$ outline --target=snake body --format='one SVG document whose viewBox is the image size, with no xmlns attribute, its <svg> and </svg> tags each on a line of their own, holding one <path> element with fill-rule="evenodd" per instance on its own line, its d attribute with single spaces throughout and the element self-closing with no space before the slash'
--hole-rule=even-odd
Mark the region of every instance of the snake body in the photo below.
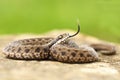
<svg viewBox="0 0 120 80">
<path fill-rule="evenodd" d="M 33 38 L 31 39 L 26 39 L 22 40 L 14 41 L 10 43 L 5 47 L 3 51 L 8 58 L 19 59 L 44 59 L 48 58 L 49 48 L 46 46 L 44 45 L 50 42 L 53 38 Z"/>
<path fill-rule="evenodd" d="M 3 49 L 3 53 L 5 54 L 7 58 L 17 59 L 28 60 L 36 59 L 38 60 L 49 59 L 56 60 L 62 62 L 74 63 L 91 62 L 99 60 L 99 58 L 97 52 L 94 50 L 100 51 L 104 51 L 106 53 L 111 53 L 109 54 L 115 53 L 115 50 L 113 46 L 105 45 L 98 44 L 98 45 L 83 46 L 79 46 L 74 42 L 69 39 L 71 37 L 75 36 L 77 33 L 78 35 L 79 29 L 78 32 L 73 35 L 70 35 L 66 33 L 58 36 L 55 38 L 34 38 L 26 39 L 15 41 L 14 41 L 10 43 Z"/>
<path fill-rule="evenodd" d="M 61 43 L 56 45 L 53 45 L 53 46 L 49 48 L 48 45 L 53 39 L 54 41 L 54 38 L 30 38 L 32 39 L 27 39 L 15 41 L 11 43 L 7 46 L 5 47 L 3 53 L 4 51 L 4 53 L 8 58 L 19 59 L 26 59 L 24 60 L 31 59 L 49 59 L 51 57 L 56 60 L 63 62 L 89 62 L 98 60 L 98 56 L 96 52 L 91 48 L 87 49 L 87 47 L 84 47 L 84 49 L 79 49 L 77 45 L 76 47 L 76 44 L 72 42 L 68 41 L 68 42 Z M 74 44 L 71 44 L 72 43 Z"/>
</svg>

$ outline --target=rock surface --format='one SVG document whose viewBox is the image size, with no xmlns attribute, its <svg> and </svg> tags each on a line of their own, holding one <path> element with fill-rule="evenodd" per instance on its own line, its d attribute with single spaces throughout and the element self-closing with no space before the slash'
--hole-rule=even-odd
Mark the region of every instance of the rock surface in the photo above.
<svg viewBox="0 0 120 80">
<path fill-rule="evenodd" d="M 99 54 L 100 58 L 100 61 L 98 62 L 89 63 L 79 64 L 71 64 L 63 63 L 55 61 L 39 61 L 33 60 L 29 61 L 21 60 L 14 60 L 5 58 L 5 56 L 6 55 L 2 54 L 2 48 L 11 41 L 21 39 L 33 37 L 40 37 L 45 36 L 54 37 L 60 34 L 65 32 L 74 33 L 73 31 L 65 30 L 66 31 L 62 30 L 64 31 L 52 31 L 48 33 L 40 35 L 27 34 L 19 35 L 8 35 L 0 36 L 0 80 L 120 80 L 120 46 L 116 44 L 112 43 L 110 43 L 116 46 L 117 54 L 109 56 Z M 73 38 L 73 39 L 76 43 L 80 45 L 81 44 L 85 44 L 106 42 L 101 40 L 92 37 L 81 34 L 80 34 Z M 110 42 L 107 42 L 108 43 Z"/>
</svg>

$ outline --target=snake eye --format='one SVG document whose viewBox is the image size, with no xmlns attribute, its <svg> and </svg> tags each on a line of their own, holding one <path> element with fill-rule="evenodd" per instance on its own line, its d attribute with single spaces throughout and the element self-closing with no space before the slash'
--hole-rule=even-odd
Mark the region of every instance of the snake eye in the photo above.
<svg viewBox="0 0 120 80">
<path fill-rule="evenodd" d="M 64 37 L 61 35 L 57 38 L 62 39 Z"/>
</svg>

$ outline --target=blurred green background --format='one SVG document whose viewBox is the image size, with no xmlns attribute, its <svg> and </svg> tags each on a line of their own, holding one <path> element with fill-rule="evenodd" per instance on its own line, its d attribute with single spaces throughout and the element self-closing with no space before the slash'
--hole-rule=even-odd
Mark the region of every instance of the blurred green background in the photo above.
<svg viewBox="0 0 120 80">
<path fill-rule="evenodd" d="M 41 33 L 49 31 L 55 29 L 69 29 L 76 30 L 77 26 L 76 21 L 78 19 L 80 20 L 81 28 L 81 32 L 87 34 L 94 36 L 95 36 L 102 39 L 120 43 L 120 0 L 0 0 L 0 34 L 10 34 L 29 33 Z"/>
</svg>

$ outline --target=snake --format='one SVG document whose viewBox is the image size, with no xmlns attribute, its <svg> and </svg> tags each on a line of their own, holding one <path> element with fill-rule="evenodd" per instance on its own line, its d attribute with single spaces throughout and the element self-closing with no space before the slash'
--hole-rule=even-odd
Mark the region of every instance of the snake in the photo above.
<svg viewBox="0 0 120 80">
<path fill-rule="evenodd" d="M 61 62 L 70 63 L 79 63 L 94 62 L 99 60 L 99 56 L 97 52 L 98 51 L 100 52 L 108 55 L 115 54 L 116 51 L 114 46 L 110 45 L 103 44 L 99 44 L 83 45 L 78 46 L 75 42 L 71 40 L 71 38 L 77 35 L 80 31 L 80 26 L 78 23 L 78 29 L 76 33 L 72 35 L 71 35 L 68 33 L 64 33 L 59 35 L 55 38 L 51 37 L 45 37 L 35 38 L 31 38 L 19 40 L 14 41 L 9 43 L 3 50 L 3 52 L 7 58 L 11 59 L 22 60 L 53 60 Z"/>
</svg>

